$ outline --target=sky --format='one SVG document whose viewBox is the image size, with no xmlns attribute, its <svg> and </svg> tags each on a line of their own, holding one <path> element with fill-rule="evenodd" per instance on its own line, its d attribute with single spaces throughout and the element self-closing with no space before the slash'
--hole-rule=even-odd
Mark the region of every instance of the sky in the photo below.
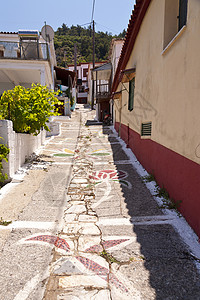
<svg viewBox="0 0 200 300">
<path fill-rule="evenodd" d="M 84 25 L 86 28 L 92 19 L 93 3 L 94 2 L 94 12 L 95 30 L 98 31 L 111 32 L 113 35 L 118 34 L 127 28 L 131 14 L 136 0 L 59 0 L 58 1 L 52 0 L 32 0 L 34 1 L 26 0 L 6 0 L 1 2 L 0 32 L 16 32 L 20 29 L 27 29 L 40 30 L 44 26 L 44 22 L 52 27 L 55 31 L 65 23 L 69 28 L 72 25 Z"/>
</svg>

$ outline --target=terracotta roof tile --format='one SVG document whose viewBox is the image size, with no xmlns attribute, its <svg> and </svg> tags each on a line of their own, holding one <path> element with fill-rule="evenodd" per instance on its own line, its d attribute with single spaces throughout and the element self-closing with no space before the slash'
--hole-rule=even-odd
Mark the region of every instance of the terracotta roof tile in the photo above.
<svg viewBox="0 0 200 300">
<path fill-rule="evenodd" d="M 5 32 L 1 31 L 0 34 L 18 34 L 18 32 Z"/>
</svg>

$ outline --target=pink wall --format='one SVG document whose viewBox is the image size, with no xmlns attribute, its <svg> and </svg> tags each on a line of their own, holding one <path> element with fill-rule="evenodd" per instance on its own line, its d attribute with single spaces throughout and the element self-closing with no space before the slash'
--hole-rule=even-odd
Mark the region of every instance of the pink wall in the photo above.
<svg viewBox="0 0 200 300">
<path fill-rule="evenodd" d="M 187 221 L 198 235 L 200 238 L 200 165 L 188 159 L 165 147 L 149 139 L 141 139 L 139 134 L 129 128 L 129 146 L 140 162 L 149 173 L 153 173 L 159 186 L 165 188 L 168 192 L 171 198 L 177 201 L 181 200 L 182 202 L 179 209 Z M 121 137 L 128 145 L 128 127 L 124 125 L 121 125 Z M 115 127 L 118 132 L 119 129 L 119 123 L 115 122 Z"/>
</svg>

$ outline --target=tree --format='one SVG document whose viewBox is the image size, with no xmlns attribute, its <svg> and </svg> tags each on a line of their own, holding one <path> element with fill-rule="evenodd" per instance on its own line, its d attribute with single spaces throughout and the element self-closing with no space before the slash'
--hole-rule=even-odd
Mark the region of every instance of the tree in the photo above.
<svg viewBox="0 0 200 300">
<path fill-rule="evenodd" d="M 62 28 L 59 27 L 55 33 L 54 43 L 55 45 L 57 60 L 59 66 L 65 66 L 64 57 L 64 51 L 66 51 L 66 60 L 67 64 L 74 64 L 74 44 L 77 43 L 77 62 L 92 61 L 92 35 L 91 26 L 88 26 L 88 28 L 82 27 L 80 25 L 74 26 L 74 25 L 69 28 L 63 23 Z M 95 38 L 96 42 L 95 45 L 95 52 L 96 60 L 100 61 L 104 61 L 108 59 L 110 44 L 113 37 L 110 33 L 106 32 L 107 33 L 101 32 L 95 32 Z"/>
</svg>

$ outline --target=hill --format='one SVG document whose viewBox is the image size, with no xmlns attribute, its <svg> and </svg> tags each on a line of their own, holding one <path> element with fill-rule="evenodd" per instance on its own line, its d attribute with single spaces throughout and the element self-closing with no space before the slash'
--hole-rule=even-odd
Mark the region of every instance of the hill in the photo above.
<svg viewBox="0 0 200 300">
<path fill-rule="evenodd" d="M 58 66 L 64 66 L 68 64 L 74 64 L 74 45 L 77 44 L 77 63 L 81 62 L 85 62 L 92 61 L 92 50 L 93 52 L 92 43 L 92 30 L 90 26 L 87 28 L 79 26 L 80 25 L 68 27 L 63 23 L 61 28 L 60 26 L 55 33 L 54 42 L 57 60 Z M 120 38 L 124 37 L 126 32 L 125 33 L 125 29 L 122 33 L 117 36 L 113 36 L 110 33 L 98 32 L 95 33 L 95 61 L 103 61 L 108 59 L 110 45 L 112 38 Z"/>
</svg>

